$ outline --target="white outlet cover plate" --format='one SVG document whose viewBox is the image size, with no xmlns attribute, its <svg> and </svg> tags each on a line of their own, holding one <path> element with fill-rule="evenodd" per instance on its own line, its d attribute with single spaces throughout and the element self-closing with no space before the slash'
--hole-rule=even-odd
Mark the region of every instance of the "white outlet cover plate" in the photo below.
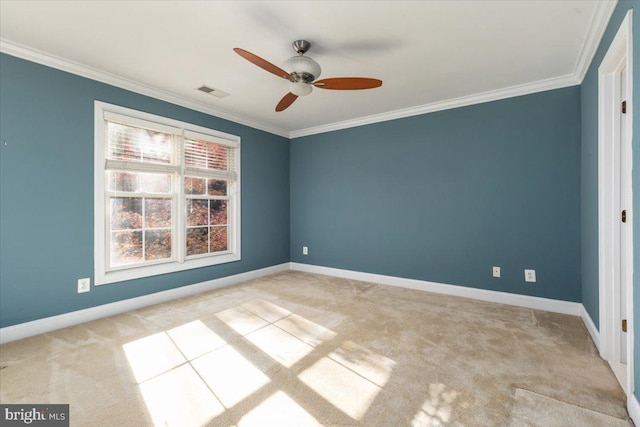
<svg viewBox="0 0 640 427">
<path fill-rule="evenodd" d="M 536 275 L 535 270 L 530 270 L 526 269 L 525 272 L 525 281 L 528 282 L 536 282 Z"/>
<path fill-rule="evenodd" d="M 493 277 L 499 278 L 500 276 L 501 278 L 501 272 L 500 267 L 493 266 Z"/>
<path fill-rule="evenodd" d="M 89 292 L 90 290 L 90 278 L 85 278 L 83 279 L 78 279 L 78 293 L 82 293 Z"/>
</svg>

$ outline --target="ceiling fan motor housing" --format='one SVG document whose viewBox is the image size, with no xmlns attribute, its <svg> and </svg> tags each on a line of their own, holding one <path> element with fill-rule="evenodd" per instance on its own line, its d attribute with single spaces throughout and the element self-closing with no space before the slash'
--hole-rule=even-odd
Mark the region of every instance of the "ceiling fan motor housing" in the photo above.
<svg viewBox="0 0 640 427">
<path fill-rule="evenodd" d="M 303 40 L 297 40 L 292 43 L 293 49 L 300 55 L 302 55 L 308 51 L 311 45 L 309 41 Z"/>
<path fill-rule="evenodd" d="M 319 64 L 311 58 L 303 56 L 310 47 L 310 43 L 305 40 L 297 40 L 293 42 L 294 49 L 299 55 L 289 58 L 284 64 L 285 70 L 289 72 L 296 82 L 303 82 L 309 84 L 319 77 L 321 73 L 321 68 Z"/>
</svg>

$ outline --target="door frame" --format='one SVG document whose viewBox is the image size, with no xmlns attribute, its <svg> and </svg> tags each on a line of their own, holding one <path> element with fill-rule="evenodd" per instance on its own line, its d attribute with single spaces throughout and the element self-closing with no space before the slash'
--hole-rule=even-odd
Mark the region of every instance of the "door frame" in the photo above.
<svg viewBox="0 0 640 427">
<path fill-rule="evenodd" d="M 632 168 L 633 64 L 632 49 L 632 10 L 629 10 L 598 69 L 598 211 L 599 263 L 599 322 L 600 356 L 607 361 L 616 361 L 619 357 L 619 325 L 616 319 L 619 314 L 619 305 L 620 295 L 615 286 L 621 259 L 626 263 L 626 275 L 619 279 L 626 284 L 627 294 L 627 350 L 626 389 L 628 405 L 634 391 L 633 376 L 634 367 L 633 362 L 633 225 Z M 627 72 L 626 77 L 627 107 L 626 114 L 620 114 L 619 83 L 616 78 L 620 73 L 622 62 L 626 62 Z M 629 200 L 629 205 L 625 207 L 627 211 L 626 234 L 620 233 L 620 206 L 615 206 L 614 200 Z M 619 145 L 615 143 L 620 137 L 620 120 L 626 120 L 626 135 Z M 627 178 L 629 184 L 625 194 L 620 194 L 620 173 Z M 620 157 L 619 148 L 626 144 L 626 158 L 621 162 L 616 162 L 616 156 Z M 627 254 L 620 254 L 620 238 L 627 239 Z"/>
</svg>

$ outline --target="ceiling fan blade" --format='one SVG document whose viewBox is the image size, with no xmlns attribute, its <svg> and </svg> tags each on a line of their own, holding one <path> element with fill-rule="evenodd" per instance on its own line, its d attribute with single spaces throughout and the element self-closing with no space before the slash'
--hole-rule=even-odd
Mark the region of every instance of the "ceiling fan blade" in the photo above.
<svg viewBox="0 0 640 427">
<path fill-rule="evenodd" d="M 288 108 L 298 97 L 298 96 L 292 93 L 288 93 L 283 97 L 277 105 L 275 110 L 277 111 L 275 112 L 280 112 Z"/>
<path fill-rule="evenodd" d="M 239 55 L 250 62 L 259 67 L 271 73 L 288 80 L 294 81 L 293 77 L 287 72 L 279 67 L 252 53 L 240 48 L 234 48 L 233 50 Z"/>
<path fill-rule="evenodd" d="M 353 90 L 370 89 L 379 87 L 383 84 L 381 80 L 371 78 L 353 77 L 341 77 L 337 78 L 330 78 L 319 80 L 314 82 L 313 85 L 319 88 L 334 90 Z"/>
</svg>

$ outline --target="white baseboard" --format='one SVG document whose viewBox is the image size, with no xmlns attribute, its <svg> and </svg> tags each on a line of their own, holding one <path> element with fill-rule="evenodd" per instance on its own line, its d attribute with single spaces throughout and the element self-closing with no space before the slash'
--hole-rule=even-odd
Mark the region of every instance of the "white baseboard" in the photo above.
<svg viewBox="0 0 640 427">
<path fill-rule="evenodd" d="M 290 262 L 273 266 L 225 277 L 133 298 L 45 318 L 19 324 L 0 329 L 0 344 L 17 340 L 67 327 L 149 306 L 196 294 L 211 290 L 229 286 L 242 282 L 285 271 L 290 270 Z"/>
<path fill-rule="evenodd" d="M 627 408 L 629 416 L 633 422 L 635 426 L 640 426 L 640 404 L 636 398 L 635 394 L 631 393 L 627 398 Z"/>
<path fill-rule="evenodd" d="M 580 316 L 582 311 L 582 304 L 573 302 L 494 291 L 447 284 L 368 273 L 326 267 L 292 262 L 290 264 L 292 270 L 326 275 L 387 285 L 467 298 L 516 306 L 559 313 Z"/>
<path fill-rule="evenodd" d="M 581 303 L 581 311 L 580 315 L 587 329 L 590 334 L 595 345 L 599 352 L 601 351 L 600 342 L 600 336 L 599 332 L 594 323 L 592 319 L 588 313 L 585 307 Z"/>
</svg>

